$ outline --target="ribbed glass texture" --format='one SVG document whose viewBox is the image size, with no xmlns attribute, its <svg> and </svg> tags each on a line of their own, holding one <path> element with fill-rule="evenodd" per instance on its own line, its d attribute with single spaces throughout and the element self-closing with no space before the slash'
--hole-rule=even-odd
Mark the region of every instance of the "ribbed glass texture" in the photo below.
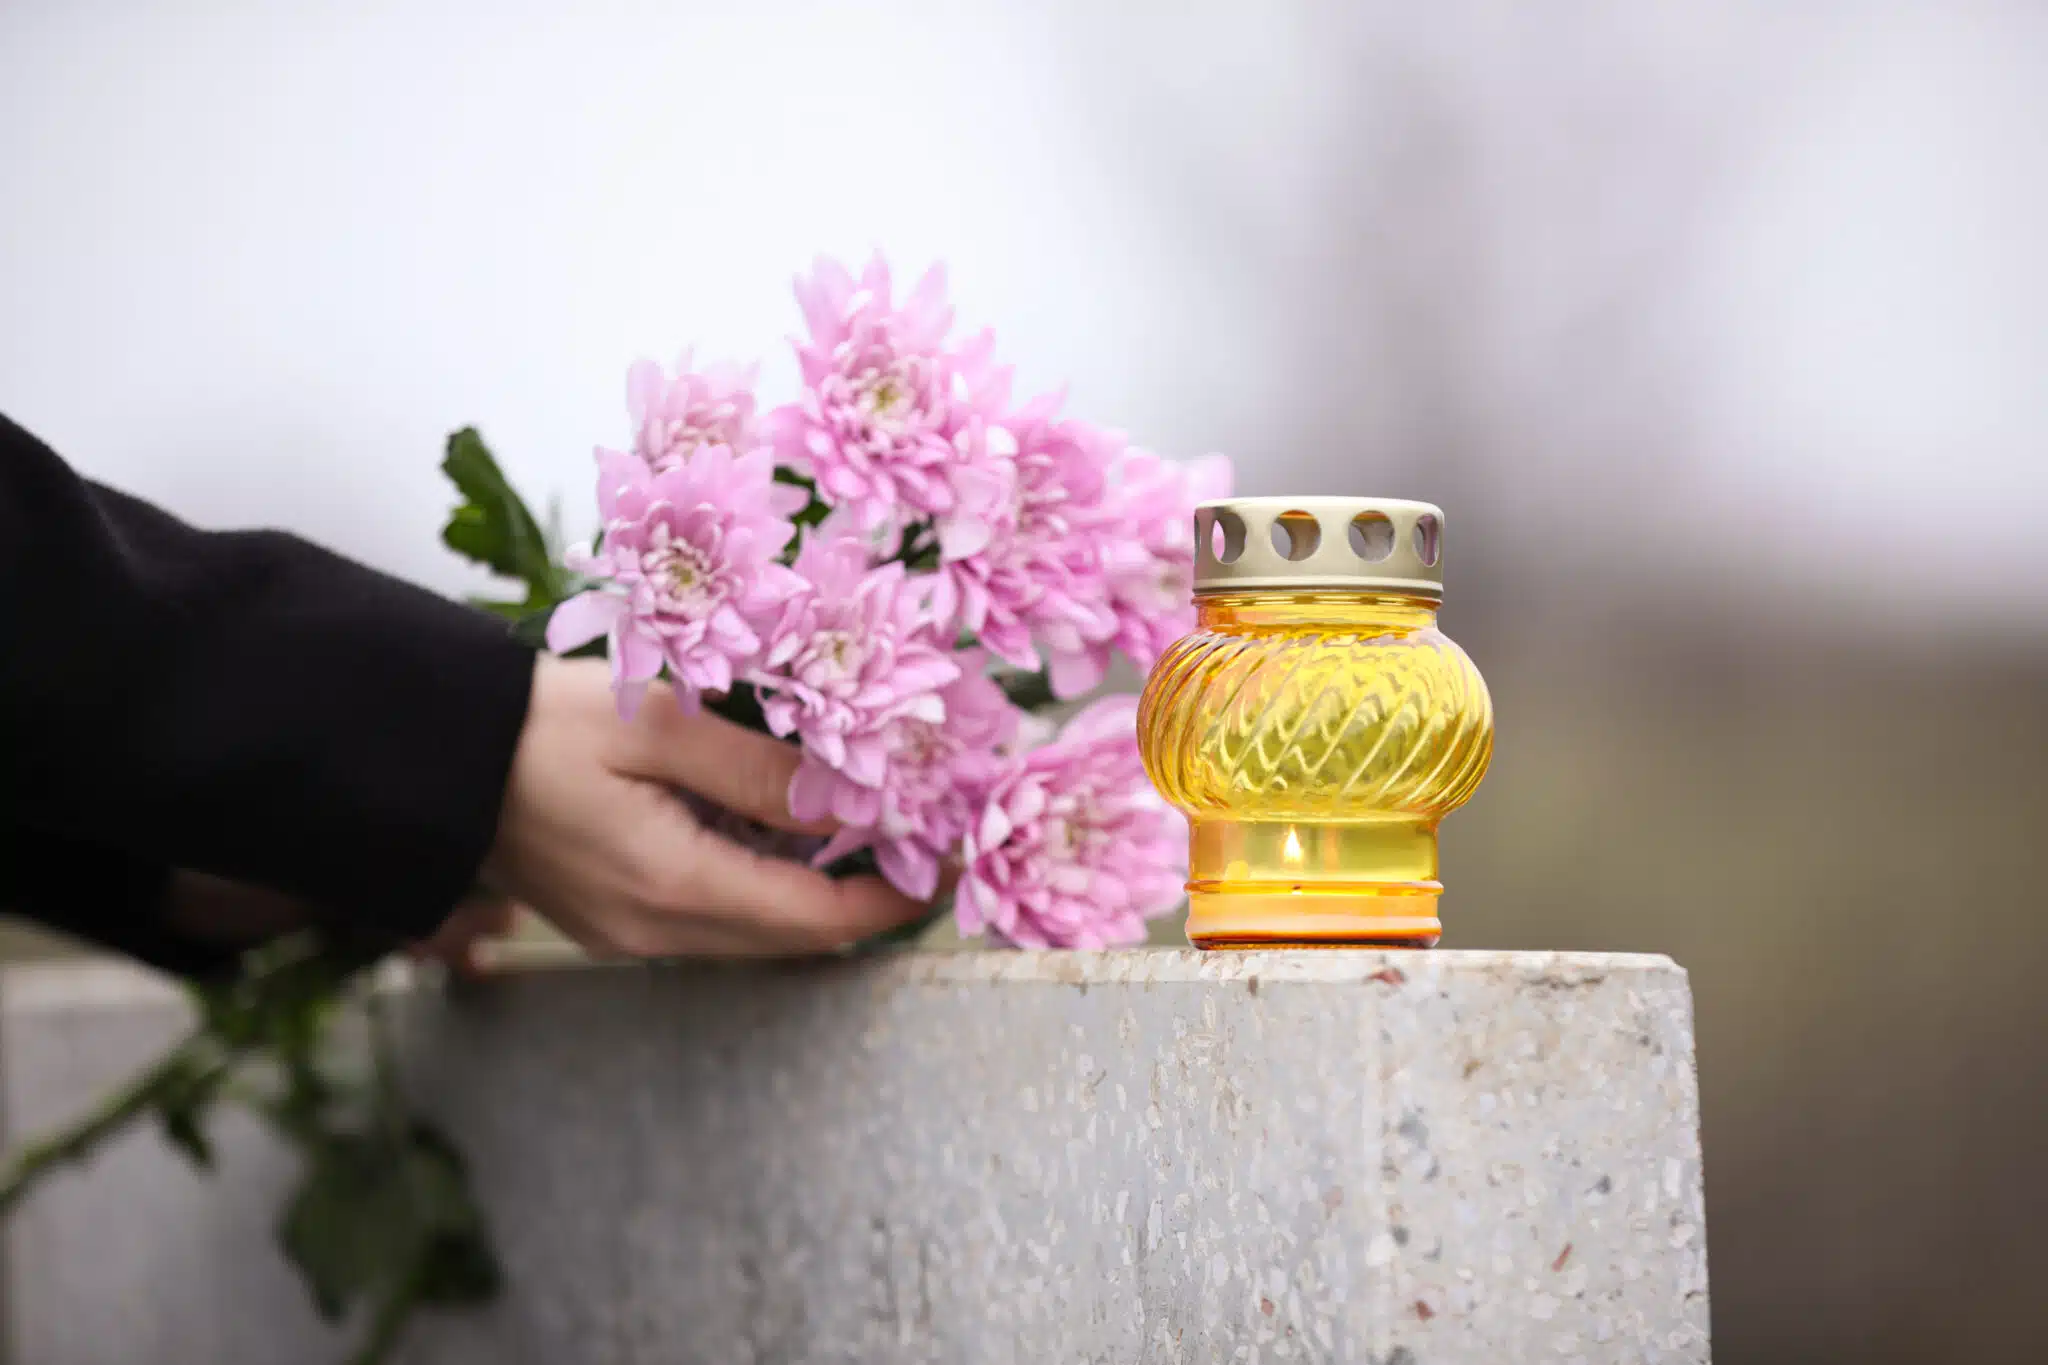
<svg viewBox="0 0 2048 1365">
<path fill-rule="evenodd" d="M 1199 628 L 1166 652 L 1152 671 L 1138 712 L 1139 741 L 1153 783 L 1191 819 L 1189 939 L 1201 947 L 1432 945 L 1439 938 L 1437 829 L 1442 817 L 1470 798 L 1491 760 L 1493 710 L 1485 684 L 1467 654 L 1436 627 L 1436 603 L 1422 597 L 1358 592 L 1249 591 L 1198 597 Z"/>
</svg>

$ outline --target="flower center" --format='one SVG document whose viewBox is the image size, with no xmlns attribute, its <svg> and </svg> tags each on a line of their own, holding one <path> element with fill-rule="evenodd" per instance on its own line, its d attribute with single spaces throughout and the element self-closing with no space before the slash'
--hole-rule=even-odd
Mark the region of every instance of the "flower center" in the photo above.
<svg viewBox="0 0 2048 1365">
<path fill-rule="evenodd" d="M 668 419 L 650 418 L 645 429 L 645 453 L 651 458 L 685 458 L 703 447 L 722 444 L 737 449 L 741 441 L 742 424 L 735 406 L 729 402 L 713 406 L 693 409 L 682 416 Z"/>
<path fill-rule="evenodd" d="M 1020 475 L 1013 484 L 1013 514 L 1017 531 L 1016 539 L 1024 542 L 1053 540 L 1065 534 L 1069 493 L 1058 472 L 1043 456 L 1020 461 Z"/>
<path fill-rule="evenodd" d="M 842 363 L 853 418 L 868 431 L 888 437 L 902 437 L 920 425 L 922 400 L 928 388 L 924 358 L 898 355 L 887 345 L 877 344 L 850 350 Z"/>
<path fill-rule="evenodd" d="M 649 580 L 658 586 L 665 603 L 673 608 L 700 607 L 706 598 L 718 595 L 719 584 L 712 564 L 703 550 L 687 542 L 671 542 L 649 551 L 645 559 L 645 571 Z"/>
<path fill-rule="evenodd" d="M 950 755 L 954 746 L 948 743 L 945 735 L 937 725 L 921 721 L 909 721 L 900 726 L 897 738 L 897 751 L 904 763 L 914 768 L 932 764 Z"/>
<path fill-rule="evenodd" d="M 1046 820 L 1043 827 L 1044 844 L 1048 850 L 1064 859 L 1076 860 L 1094 855 L 1107 840 L 1108 836 L 1092 803 L 1073 800 L 1063 803 L 1067 808 Z"/>
<path fill-rule="evenodd" d="M 827 668 L 833 676 L 844 676 L 852 670 L 854 652 L 854 641 L 852 633 L 841 628 L 821 631 L 815 638 L 812 647 L 812 656 L 815 662 Z"/>
</svg>

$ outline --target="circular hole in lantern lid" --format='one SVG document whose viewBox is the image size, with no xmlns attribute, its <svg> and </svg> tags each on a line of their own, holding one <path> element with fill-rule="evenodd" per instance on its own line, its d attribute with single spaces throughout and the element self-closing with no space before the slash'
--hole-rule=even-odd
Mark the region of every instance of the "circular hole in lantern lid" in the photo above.
<svg viewBox="0 0 2048 1365">
<path fill-rule="evenodd" d="M 1221 564 L 1231 564 L 1241 557 L 1245 546 L 1245 525 L 1239 516 L 1229 510 L 1219 510 L 1210 515 L 1209 546 L 1212 558 Z"/>
<path fill-rule="evenodd" d="M 1299 562 L 1314 554 L 1320 543 L 1320 525 L 1311 513 L 1299 510 L 1290 510 L 1280 514 L 1270 528 L 1269 536 L 1275 552 L 1291 562 Z"/>
<path fill-rule="evenodd" d="M 1413 537 L 1417 555 L 1425 566 L 1434 567 L 1439 562 L 1441 534 L 1440 519 L 1433 514 L 1424 513 L 1418 520 L 1414 529 Z"/>
<path fill-rule="evenodd" d="M 1351 548 L 1360 559 L 1370 563 L 1385 561 L 1393 552 L 1396 540 L 1396 533 L 1392 522 L 1384 512 L 1367 511 L 1359 514 L 1348 524 L 1347 535 Z"/>
</svg>

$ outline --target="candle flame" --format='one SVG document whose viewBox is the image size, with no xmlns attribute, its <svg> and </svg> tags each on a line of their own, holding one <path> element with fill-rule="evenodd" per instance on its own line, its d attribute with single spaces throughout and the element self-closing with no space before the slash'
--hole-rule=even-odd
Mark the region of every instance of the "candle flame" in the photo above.
<svg viewBox="0 0 2048 1365">
<path fill-rule="evenodd" d="M 1296 830 L 1289 828 L 1283 847 L 1283 857 L 1290 864 L 1299 865 L 1303 859 L 1302 847 Z"/>
</svg>

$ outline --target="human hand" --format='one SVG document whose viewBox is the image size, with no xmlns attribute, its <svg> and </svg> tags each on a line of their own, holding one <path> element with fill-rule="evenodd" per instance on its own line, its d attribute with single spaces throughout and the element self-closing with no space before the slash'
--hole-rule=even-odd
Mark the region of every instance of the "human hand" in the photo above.
<svg viewBox="0 0 2048 1365">
<path fill-rule="evenodd" d="M 465 899 L 430 938 L 410 946 L 408 951 L 417 960 L 439 963 L 459 977 L 475 979 L 486 974 L 485 944 L 490 940 L 508 936 L 514 929 L 518 908 L 509 898 L 491 892 L 479 891 Z"/>
<path fill-rule="evenodd" d="M 482 874 L 487 886 L 521 900 L 582 946 L 599 953 L 638 956 L 770 956 L 820 952 L 840 947 L 914 919 L 925 909 L 874 876 L 835 881 L 814 869 L 754 852 L 701 828 L 673 789 L 679 787 L 777 829 L 824 835 L 831 827 L 796 820 L 788 813 L 786 792 L 799 758 L 796 748 L 708 713 L 687 716 L 666 686 L 652 686 L 633 722 L 619 719 L 603 662 L 542 657 L 537 662 L 528 718 L 514 758 L 497 837 Z"/>
</svg>

